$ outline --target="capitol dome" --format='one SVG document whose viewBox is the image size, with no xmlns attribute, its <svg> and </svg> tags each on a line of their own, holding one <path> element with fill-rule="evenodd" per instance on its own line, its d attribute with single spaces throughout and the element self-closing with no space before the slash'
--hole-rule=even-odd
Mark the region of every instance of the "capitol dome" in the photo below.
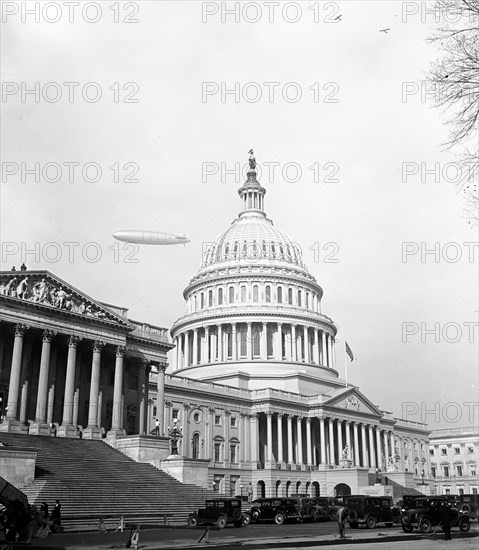
<svg viewBox="0 0 479 550">
<path fill-rule="evenodd" d="M 322 289 L 305 267 L 300 247 L 274 225 L 264 212 L 264 198 L 266 191 L 256 179 L 256 160 L 251 156 L 247 179 L 238 192 L 242 202 L 242 210 L 232 224 L 207 246 L 199 271 L 190 281 L 184 292 L 187 314 L 177 320 L 171 330 L 172 337 L 176 344 L 176 374 L 194 379 L 215 381 L 234 386 L 254 388 L 272 387 L 309 394 L 337 385 L 338 373 L 335 368 L 334 345 L 337 328 L 333 321 L 321 312 Z"/>
</svg>

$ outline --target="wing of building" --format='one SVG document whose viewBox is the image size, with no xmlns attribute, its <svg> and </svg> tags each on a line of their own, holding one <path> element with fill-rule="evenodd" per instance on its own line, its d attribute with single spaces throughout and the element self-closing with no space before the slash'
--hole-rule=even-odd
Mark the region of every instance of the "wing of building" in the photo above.
<svg viewBox="0 0 479 550">
<path fill-rule="evenodd" d="M 234 222 L 206 248 L 200 269 L 185 289 L 186 312 L 171 328 L 171 341 L 165 329 L 129 320 L 126 309 L 95 301 L 48 271 L 0 272 L 1 365 L 0 390 L 4 408 L 0 430 L 45 434 L 54 429 L 58 437 L 106 438 L 108 442 L 138 460 L 149 461 L 180 479 L 228 494 L 245 494 L 251 483 L 257 495 L 288 495 L 293 493 L 334 494 L 358 493 L 391 494 L 395 484 L 416 489 L 430 472 L 428 426 L 396 418 L 373 403 L 359 389 L 340 379 L 335 360 L 336 323 L 321 311 L 323 290 L 304 265 L 300 247 L 269 220 L 264 211 L 265 190 L 258 181 L 255 169 L 251 169 L 239 193 L 242 208 Z M 166 353 L 174 347 L 175 362 L 165 375 Z M 175 428 L 179 454 L 170 455 L 170 436 Z"/>
</svg>

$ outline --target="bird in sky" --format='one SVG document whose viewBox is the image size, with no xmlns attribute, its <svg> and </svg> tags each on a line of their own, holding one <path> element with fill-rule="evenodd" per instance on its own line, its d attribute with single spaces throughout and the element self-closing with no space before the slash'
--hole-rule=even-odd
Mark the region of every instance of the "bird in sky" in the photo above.
<svg viewBox="0 0 479 550">
<path fill-rule="evenodd" d="M 380 29 L 379 32 L 384 32 L 386 34 L 390 29 L 391 28 L 386 28 L 384 29 Z"/>
</svg>

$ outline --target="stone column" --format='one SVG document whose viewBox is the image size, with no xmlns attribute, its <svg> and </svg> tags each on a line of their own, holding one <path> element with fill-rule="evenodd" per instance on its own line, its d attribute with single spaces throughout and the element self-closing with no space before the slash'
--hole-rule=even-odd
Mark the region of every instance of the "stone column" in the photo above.
<svg viewBox="0 0 479 550">
<path fill-rule="evenodd" d="M 346 444 L 348 449 L 348 454 L 346 458 L 349 459 L 352 457 L 351 451 L 351 447 L 350 428 L 350 421 L 345 421 L 345 422 Z"/>
<path fill-rule="evenodd" d="M 81 373 L 82 357 L 82 349 L 77 348 L 76 361 L 75 375 L 74 390 L 73 401 L 72 422 L 75 427 L 77 427 L 78 423 L 79 404 L 80 390 Z"/>
<path fill-rule="evenodd" d="M 321 461 L 320 459 L 321 464 L 327 464 L 328 461 L 326 455 L 326 451 L 325 430 L 325 420 L 322 416 L 320 419 L 319 417 L 320 427 L 320 443 Z"/>
<path fill-rule="evenodd" d="M 0 426 L 0 431 L 5 432 L 26 432 L 29 428 L 20 422 L 17 415 L 18 411 L 21 370 L 23 345 L 25 333 L 29 327 L 23 324 L 16 324 L 14 331 L 14 341 L 11 366 L 7 406 L 8 407 L 5 419 Z"/>
<path fill-rule="evenodd" d="M 202 363 L 209 363 L 210 361 L 210 327 L 206 325 L 205 330 L 205 337 L 204 354 L 202 357 Z"/>
<path fill-rule="evenodd" d="M 291 360 L 296 362 L 298 361 L 297 352 L 297 337 L 296 324 L 292 324 L 291 327 Z"/>
<path fill-rule="evenodd" d="M 297 419 L 297 446 L 298 452 L 297 463 L 301 465 L 303 464 L 303 456 L 302 435 L 302 418 L 298 416 Z"/>
<path fill-rule="evenodd" d="M 210 363 L 217 362 L 217 331 L 214 330 L 212 325 L 210 332 Z"/>
<path fill-rule="evenodd" d="M 264 361 L 268 359 L 267 338 L 267 324 L 268 323 L 264 322 L 262 324 L 261 343 L 260 347 L 261 357 Z"/>
<path fill-rule="evenodd" d="M 272 415 L 271 411 L 266 413 L 267 425 L 267 456 L 265 457 L 265 461 L 272 462 L 273 458 L 272 448 L 273 444 L 272 433 Z"/>
<path fill-rule="evenodd" d="M 394 457 L 395 457 L 395 448 L 394 437 L 394 433 L 392 430 L 390 433 L 390 440 L 391 456 Z"/>
<path fill-rule="evenodd" d="M 27 424 L 27 416 L 28 400 L 31 378 L 31 362 L 32 342 L 27 342 L 23 349 L 20 382 L 20 408 L 19 419 L 22 424 Z M 2 356 L 0 352 L 0 361 L 2 361 Z M 1 366 L 0 368 L 0 378 L 1 376 Z"/>
<path fill-rule="evenodd" d="M 97 424 L 98 418 L 98 401 L 100 381 L 101 352 L 105 345 L 104 342 L 99 341 L 95 341 L 93 345 L 92 367 L 91 374 L 88 421 L 88 425 L 83 432 L 83 438 L 88 439 L 101 439 L 101 432 L 100 428 Z"/>
<path fill-rule="evenodd" d="M 62 424 L 57 431 L 57 436 L 62 437 L 78 437 L 76 427 L 73 423 L 73 405 L 75 385 L 76 364 L 77 356 L 77 347 L 82 338 L 75 336 L 70 336 L 68 346 L 68 351 L 66 372 Z"/>
<path fill-rule="evenodd" d="M 284 462 L 283 453 L 283 447 L 282 426 L 282 419 L 283 415 L 279 412 L 277 415 L 277 436 L 278 452 L 278 456 L 277 460 L 280 464 Z"/>
<path fill-rule="evenodd" d="M 251 414 L 251 429 L 250 433 L 251 453 L 251 461 L 253 464 L 253 470 L 256 470 L 256 465 L 259 459 L 258 454 L 258 447 L 259 435 L 258 424 L 259 426 L 258 419 L 258 414 Z"/>
<path fill-rule="evenodd" d="M 334 439 L 334 420 L 331 418 L 329 418 L 329 440 L 330 460 L 330 464 L 336 464 L 335 450 Z"/>
<path fill-rule="evenodd" d="M 253 356 L 252 335 L 252 323 L 248 321 L 247 326 L 247 341 L 246 339 L 247 347 L 247 351 L 246 355 L 248 360 L 252 360 Z"/>
<path fill-rule="evenodd" d="M 322 337 L 321 358 L 321 364 L 325 366 L 328 366 L 327 345 L 327 340 L 326 333 L 323 329 L 322 333 Z"/>
<path fill-rule="evenodd" d="M 193 359 L 192 364 L 196 366 L 198 363 L 198 328 L 193 329 Z"/>
<path fill-rule="evenodd" d="M 275 350 L 275 360 L 280 361 L 282 361 L 283 356 L 282 353 L 282 323 L 277 323 L 277 334 Z"/>
<path fill-rule="evenodd" d="M 343 444 L 342 433 L 342 422 L 339 418 L 337 421 L 337 430 L 338 450 L 338 462 L 342 455 Z"/>
<path fill-rule="evenodd" d="M 165 417 L 164 419 L 165 397 L 164 391 L 165 383 L 165 376 L 166 364 L 157 364 L 158 373 L 157 380 L 157 415 L 156 417 L 159 423 L 159 436 L 165 436 Z"/>
<path fill-rule="evenodd" d="M 56 333 L 50 330 L 44 330 L 42 334 L 42 349 L 38 384 L 36 414 L 35 421 L 31 424 L 29 433 L 35 435 L 50 435 L 50 427 L 47 421 L 47 415 L 48 389 L 51 347 L 51 343 Z"/>
<path fill-rule="evenodd" d="M 138 431 L 139 435 L 145 435 L 145 415 L 147 395 L 146 374 L 146 369 L 149 363 L 150 362 L 146 360 L 142 360 L 139 365 L 138 372 L 138 386 L 137 390 L 138 394 Z"/>
<path fill-rule="evenodd" d="M 383 455 L 382 450 L 379 425 L 375 427 L 376 437 L 377 461 L 376 463 L 378 468 L 383 469 L 384 469 L 382 458 Z"/>
<path fill-rule="evenodd" d="M 331 368 L 335 369 L 336 368 L 335 351 L 335 339 L 334 335 L 331 334 L 330 336 L 331 356 Z"/>
<path fill-rule="evenodd" d="M 355 421 L 353 425 L 354 447 L 354 465 L 358 467 L 360 466 L 359 442 L 358 429 L 358 425 Z"/>
<path fill-rule="evenodd" d="M 306 418 L 306 429 L 307 451 L 307 465 L 311 466 L 313 461 L 312 460 L 312 455 L 311 434 L 311 418 Z"/>
<path fill-rule="evenodd" d="M 313 330 L 314 339 L 313 348 L 313 357 L 314 363 L 319 365 L 320 363 L 320 347 L 319 336 L 319 332 L 315 327 Z"/>
<path fill-rule="evenodd" d="M 222 325 L 218 323 L 217 328 L 217 332 L 218 336 L 217 337 L 218 357 L 218 361 L 221 362 L 224 360 L 223 357 L 223 336 Z"/>
<path fill-rule="evenodd" d="M 365 467 L 369 467 L 368 457 L 367 450 L 366 431 L 365 426 L 363 423 L 361 426 L 362 452 L 363 458 L 363 464 L 361 464 Z"/>
<path fill-rule="evenodd" d="M 237 330 L 236 323 L 232 323 L 232 336 L 231 334 L 232 340 L 232 358 L 233 362 L 238 360 L 237 347 Z"/>
<path fill-rule="evenodd" d="M 303 346 L 304 352 L 303 361 L 306 362 L 311 362 L 309 355 L 310 350 L 309 348 L 308 327 L 304 325 L 303 328 Z"/>
<path fill-rule="evenodd" d="M 384 444 L 385 450 L 385 467 L 386 471 L 387 471 L 389 463 L 389 454 L 388 432 L 385 430 L 383 433 Z M 429 455 L 428 451 L 426 455 Z"/>
<path fill-rule="evenodd" d="M 290 464 L 293 464 L 293 447 L 292 426 L 292 416 L 288 414 L 287 421 L 287 428 L 288 458 L 287 462 Z"/>
<path fill-rule="evenodd" d="M 183 363 L 184 368 L 188 367 L 189 366 L 190 354 L 190 346 L 189 331 L 184 332 L 184 365 Z"/>
<path fill-rule="evenodd" d="M 374 469 L 376 468 L 376 462 L 374 444 L 373 428 L 370 424 L 368 427 L 369 435 L 369 445 L 370 467 Z"/>
<path fill-rule="evenodd" d="M 107 435 L 107 439 L 110 440 L 127 435 L 123 428 L 122 403 L 124 368 L 124 359 L 126 355 L 126 348 L 122 346 L 117 346 L 115 360 L 114 388 L 113 393 L 112 420 L 112 425 Z M 181 345 L 181 335 L 177 340 L 178 344 Z M 180 368 L 179 364 L 176 368 Z"/>
</svg>

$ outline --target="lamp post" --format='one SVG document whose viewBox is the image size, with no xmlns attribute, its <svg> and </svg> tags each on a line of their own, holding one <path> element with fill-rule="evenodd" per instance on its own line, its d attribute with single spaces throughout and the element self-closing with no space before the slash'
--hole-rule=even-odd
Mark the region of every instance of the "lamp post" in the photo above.
<svg viewBox="0 0 479 550">
<path fill-rule="evenodd" d="M 170 439 L 171 447 L 171 455 L 178 455 L 178 442 L 182 437 L 182 428 L 177 426 L 178 421 L 175 417 L 173 427 L 168 427 L 168 435 Z"/>
</svg>

